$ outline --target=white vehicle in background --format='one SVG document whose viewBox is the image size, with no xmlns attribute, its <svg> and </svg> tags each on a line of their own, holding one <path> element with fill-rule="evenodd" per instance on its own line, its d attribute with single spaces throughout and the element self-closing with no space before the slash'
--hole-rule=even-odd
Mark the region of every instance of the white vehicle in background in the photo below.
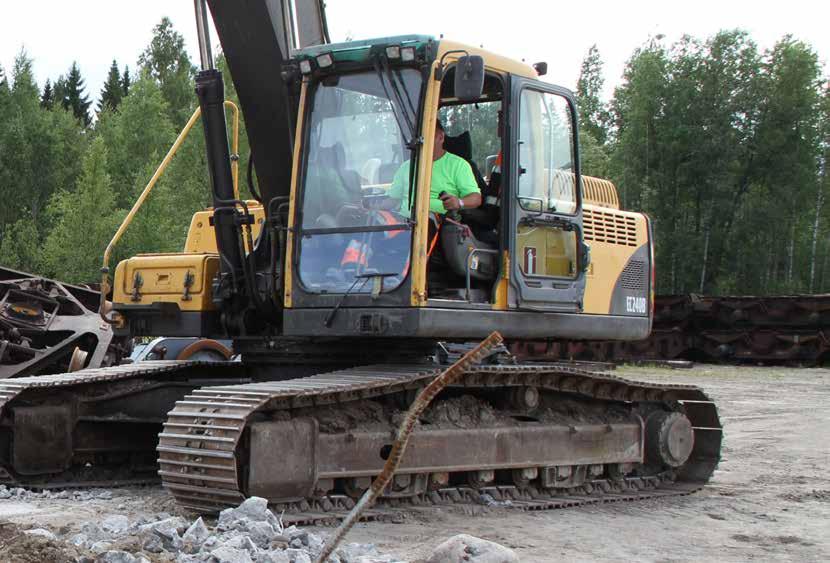
<svg viewBox="0 0 830 563">
<path fill-rule="evenodd" d="M 148 341 L 136 343 L 127 363 L 133 363 L 151 360 L 190 360 L 213 361 L 229 361 L 235 359 L 232 348 L 232 342 L 228 340 L 220 340 L 177 337 L 158 337 Z"/>
</svg>

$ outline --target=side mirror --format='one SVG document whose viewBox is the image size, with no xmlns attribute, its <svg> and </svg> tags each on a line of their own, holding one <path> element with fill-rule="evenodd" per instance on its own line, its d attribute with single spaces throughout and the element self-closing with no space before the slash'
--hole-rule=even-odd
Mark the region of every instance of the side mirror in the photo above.
<svg viewBox="0 0 830 563">
<path fill-rule="evenodd" d="M 518 196 L 518 200 L 522 208 L 528 211 L 540 214 L 544 212 L 544 202 L 541 198 L 526 196 Z"/>
<path fill-rule="evenodd" d="M 477 100 L 482 96 L 484 83 L 484 62 L 482 56 L 466 55 L 459 58 L 455 71 L 454 92 L 457 99 L 463 102 L 469 102 Z"/>
</svg>

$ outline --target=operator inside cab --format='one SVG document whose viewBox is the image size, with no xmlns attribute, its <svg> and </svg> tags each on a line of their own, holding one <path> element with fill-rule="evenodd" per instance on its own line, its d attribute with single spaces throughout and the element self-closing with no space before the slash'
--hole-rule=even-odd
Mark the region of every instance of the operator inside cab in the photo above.
<svg viewBox="0 0 830 563">
<path fill-rule="evenodd" d="M 477 208 L 482 204 L 481 192 L 469 163 L 464 159 L 444 149 L 445 131 L 440 121 L 436 121 L 433 151 L 433 164 L 430 189 L 430 212 L 443 215 L 448 212 Z M 404 215 L 410 216 L 409 192 L 408 188 L 410 176 L 410 161 L 405 161 L 395 174 L 387 197 L 382 203 L 382 208 L 398 211 Z"/>
</svg>

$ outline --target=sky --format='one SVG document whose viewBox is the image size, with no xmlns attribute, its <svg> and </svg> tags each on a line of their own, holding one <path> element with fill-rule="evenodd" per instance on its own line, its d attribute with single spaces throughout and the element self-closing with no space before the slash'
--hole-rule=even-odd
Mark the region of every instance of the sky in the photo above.
<svg viewBox="0 0 830 563">
<path fill-rule="evenodd" d="M 771 47 L 787 33 L 811 45 L 825 65 L 825 75 L 830 74 L 830 33 L 826 32 L 830 15 L 830 2 L 799 0 L 780 2 L 736 0 L 673 2 L 651 0 L 599 1 L 573 3 L 535 0 L 326 0 L 330 32 L 334 41 L 414 33 L 429 34 L 484 47 L 489 50 L 528 62 L 547 61 L 549 70 L 544 80 L 575 89 L 582 61 L 592 44 L 597 44 L 605 66 L 606 98 L 620 82 L 625 63 L 636 47 L 659 35 L 668 46 L 686 33 L 704 39 L 723 29 L 741 28 L 749 32 L 762 49 Z M 123 0 L 85 0 L 81 2 L 42 0 L 38 2 L 18 2 L 0 18 L 0 63 L 9 75 L 15 57 L 23 47 L 34 62 L 35 75 L 41 89 L 46 80 L 65 74 L 73 61 L 78 61 L 91 98 L 97 98 L 113 58 L 134 70 L 139 54 L 149 44 L 153 28 L 164 15 L 170 17 L 176 29 L 184 35 L 194 65 L 199 63 L 192 0 L 142 0 L 134 3 Z"/>
</svg>

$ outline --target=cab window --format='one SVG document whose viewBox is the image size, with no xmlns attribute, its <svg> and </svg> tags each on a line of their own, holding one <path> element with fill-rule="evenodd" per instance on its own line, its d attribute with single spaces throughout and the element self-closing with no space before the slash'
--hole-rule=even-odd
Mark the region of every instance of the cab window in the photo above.
<svg viewBox="0 0 830 563">
<path fill-rule="evenodd" d="M 575 167 L 573 147 L 573 130 L 572 115 L 567 99 L 558 95 L 525 88 L 521 96 L 519 127 L 519 163 L 518 190 L 519 202 L 524 209 L 531 211 L 572 215 L 576 212 L 577 206 L 575 183 Z"/>
</svg>

